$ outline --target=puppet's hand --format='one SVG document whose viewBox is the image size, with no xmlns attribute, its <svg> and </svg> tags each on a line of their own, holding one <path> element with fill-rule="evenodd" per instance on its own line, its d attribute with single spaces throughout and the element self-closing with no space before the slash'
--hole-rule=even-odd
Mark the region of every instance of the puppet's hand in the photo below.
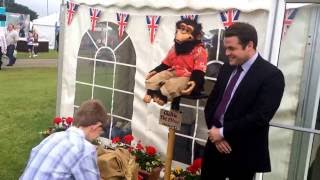
<svg viewBox="0 0 320 180">
<path fill-rule="evenodd" d="M 181 91 L 181 94 L 184 95 L 190 95 L 192 92 L 196 84 L 194 81 L 190 81 L 187 83 L 188 87 L 187 89 Z"/>
<path fill-rule="evenodd" d="M 146 77 L 146 80 L 150 79 L 151 77 L 157 73 L 156 71 L 152 71 L 148 73 Z"/>
</svg>

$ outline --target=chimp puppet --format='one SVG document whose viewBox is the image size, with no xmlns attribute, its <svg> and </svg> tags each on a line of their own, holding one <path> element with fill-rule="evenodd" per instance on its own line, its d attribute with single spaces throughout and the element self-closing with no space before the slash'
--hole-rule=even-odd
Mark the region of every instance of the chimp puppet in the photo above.
<svg viewBox="0 0 320 180">
<path fill-rule="evenodd" d="M 202 26 L 193 20 L 189 19 L 185 19 L 177 22 L 174 43 L 176 44 L 169 51 L 166 57 L 161 64 L 147 74 L 145 84 L 147 92 L 144 98 L 144 102 L 149 103 L 152 99 L 160 105 L 164 104 L 168 101 L 172 101 L 176 97 L 183 95 L 198 95 L 203 89 L 205 70 L 206 72 L 207 57 L 207 53 L 201 41 L 203 35 Z"/>
</svg>

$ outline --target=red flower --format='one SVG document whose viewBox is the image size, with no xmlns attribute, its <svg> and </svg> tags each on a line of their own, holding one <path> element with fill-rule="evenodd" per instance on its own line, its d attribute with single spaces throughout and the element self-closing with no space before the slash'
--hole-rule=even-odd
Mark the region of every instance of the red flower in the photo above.
<svg viewBox="0 0 320 180">
<path fill-rule="evenodd" d="M 62 118 L 58 117 L 55 117 L 54 120 L 54 124 L 58 124 L 57 125 L 61 123 L 62 122 Z"/>
<path fill-rule="evenodd" d="M 120 142 L 120 137 L 117 136 L 112 139 L 112 143 L 116 143 Z"/>
<path fill-rule="evenodd" d="M 132 147 L 128 147 L 128 151 L 131 152 L 132 152 L 133 148 Z"/>
<path fill-rule="evenodd" d="M 150 156 L 154 156 L 156 154 L 156 150 L 155 147 L 151 146 L 146 146 L 146 153 Z"/>
<path fill-rule="evenodd" d="M 199 158 L 195 159 L 192 165 L 192 167 L 193 165 L 195 169 L 199 170 L 201 168 L 202 162 L 202 158 Z"/>
<path fill-rule="evenodd" d="M 197 171 L 197 169 L 193 166 L 191 165 L 186 169 L 193 174 L 195 174 Z"/>
<path fill-rule="evenodd" d="M 66 123 L 69 125 L 71 125 L 73 121 L 73 118 L 71 117 L 67 117 L 66 119 Z"/>
<path fill-rule="evenodd" d="M 197 158 L 199 159 L 194 160 L 193 164 L 188 167 L 187 170 L 193 174 L 195 174 L 201 167 L 202 163 L 202 159 L 201 158 Z"/>
<path fill-rule="evenodd" d="M 141 143 L 139 143 L 136 145 L 136 149 L 139 150 L 143 150 L 144 147 L 143 146 Z"/>
<path fill-rule="evenodd" d="M 125 136 L 124 137 L 123 139 L 124 143 L 125 143 L 130 145 L 132 140 L 135 138 L 130 134 L 129 134 Z"/>
</svg>

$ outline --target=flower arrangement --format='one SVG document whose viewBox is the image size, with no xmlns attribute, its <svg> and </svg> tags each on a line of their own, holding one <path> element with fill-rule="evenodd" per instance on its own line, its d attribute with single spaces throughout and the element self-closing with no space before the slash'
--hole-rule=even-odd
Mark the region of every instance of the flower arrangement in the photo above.
<svg viewBox="0 0 320 180">
<path fill-rule="evenodd" d="M 149 173 L 155 168 L 164 166 L 163 165 L 163 163 L 160 159 L 160 154 L 159 154 L 154 146 L 143 146 L 141 142 L 140 141 L 136 143 L 133 142 L 134 138 L 131 134 L 125 136 L 121 139 L 120 137 L 116 137 L 112 139 L 111 149 L 112 148 L 123 147 L 129 150 L 130 153 L 135 156 L 135 159 L 141 169 Z"/>
<path fill-rule="evenodd" d="M 55 117 L 53 120 L 54 127 L 50 127 L 45 130 L 40 132 L 40 134 L 44 137 L 46 137 L 50 135 L 55 132 L 64 131 L 69 128 L 72 124 L 73 122 L 73 118 L 71 117 Z"/>
<path fill-rule="evenodd" d="M 196 159 L 195 159 L 191 165 L 184 170 L 182 168 L 178 167 L 175 168 L 171 173 L 170 179 L 173 180 L 183 179 L 184 180 L 200 180 L 201 170 L 202 159 L 200 158 Z"/>
</svg>

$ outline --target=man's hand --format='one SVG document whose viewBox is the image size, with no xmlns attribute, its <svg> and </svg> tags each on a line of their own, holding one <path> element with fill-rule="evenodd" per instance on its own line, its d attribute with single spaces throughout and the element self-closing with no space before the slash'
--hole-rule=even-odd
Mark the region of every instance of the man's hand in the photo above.
<svg viewBox="0 0 320 180">
<path fill-rule="evenodd" d="M 226 154 L 230 154 L 232 150 L 231 147 L 227 141 L 223 139 L 223 140 L 218 141 L 214 143 L 217 149 L 220 153 Z"/>
<path fill-rule="evenodd" d="M 151 77 L 157 73 L 156 71 L 152 71 L 148 73 L 146 77 L 146 80 L 150 79 Z"/>
<path fill-rule="evenodd" d="M 220 129 L 215 127 L 212 127 L 208 132 L 208 136 L 211 142 L 214 143 L 218 141 L 219 141 L 223 140 L 223 136 L 221 136 L 220 131 Z"/>
</svg>

